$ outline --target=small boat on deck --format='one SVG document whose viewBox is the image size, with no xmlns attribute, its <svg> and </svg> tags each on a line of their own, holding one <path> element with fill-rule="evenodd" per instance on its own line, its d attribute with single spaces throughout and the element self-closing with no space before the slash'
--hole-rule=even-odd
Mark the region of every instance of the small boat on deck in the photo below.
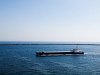
<svg viewBox="0 0 100 75">
<path fill-rule="evenodd" d="M 77 55 L 84 54 L 84 52 L 83 51 L 78 49 L 79 48 L 75 48 L 75 49 L 68 51 L 46 51 L 36 52 L 36 56 L 52 56 L 65 55 Z"/>
</svg>

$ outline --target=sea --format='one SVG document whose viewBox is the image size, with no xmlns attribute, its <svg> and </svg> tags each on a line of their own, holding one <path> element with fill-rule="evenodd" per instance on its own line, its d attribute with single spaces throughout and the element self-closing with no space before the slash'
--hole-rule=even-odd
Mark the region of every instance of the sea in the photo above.
<svg viewBox="0 0 100 75">
<path fill-rule="evenodd" d="M 78 48 L 85 52 L 85 54 L 83 55 L 72 55 L 58 56 L 54 56 L 38 57 L 36 56 L 36 52 L 41 51 L 64 51 L 71 50 L 77 46 L 75 45 L 69 45 L 65 44 L 65 42 L 60 43 L 60 45 L 56 44 L 58 43 L 53 42 L 53 45 L 49 44 L 52 42 L 45 42 L 45 45 L 44 42 L 0 42 L 0 75 L 100 75 L 100 45 L 78 45 Z"/>
</svg>

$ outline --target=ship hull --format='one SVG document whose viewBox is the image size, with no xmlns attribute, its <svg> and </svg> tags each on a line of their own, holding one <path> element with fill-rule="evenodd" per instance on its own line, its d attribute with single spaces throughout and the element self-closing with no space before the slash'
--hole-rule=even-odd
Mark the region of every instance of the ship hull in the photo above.
<svg viewBox="0 0 100 75">
<path fill-rule="evenodd" d="M 63 55 L 75 55 L 84 54 L 84 52 L 74 52 L 68 51 L 70 52 L 65 51 L 67 52 L 36 52 L 36 56 L 50 56 Z"/>
</svg>

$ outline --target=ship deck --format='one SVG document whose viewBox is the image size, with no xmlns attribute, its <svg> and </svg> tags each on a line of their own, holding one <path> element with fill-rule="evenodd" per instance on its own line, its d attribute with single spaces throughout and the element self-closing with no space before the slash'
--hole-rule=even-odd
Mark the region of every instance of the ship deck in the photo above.
<svg viewBox="0 0 100 75">
<path fill-rule="evenodd" d="M 36 52 L 36 56 L 44 56 L 57 55 L 62 55 L 75 54 L 84 54 L 84 52 L 79 52 L 67 51 L 55 51 L 57 52 L 53 51 L 51 52 L 47 51 L 49 52 Z"/>
</svg>

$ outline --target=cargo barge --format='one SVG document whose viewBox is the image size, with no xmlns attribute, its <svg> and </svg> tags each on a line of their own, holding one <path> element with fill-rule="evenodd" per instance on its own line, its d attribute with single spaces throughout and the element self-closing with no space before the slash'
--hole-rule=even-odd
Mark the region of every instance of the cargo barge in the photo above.
<svg viewBox="0 0 100 75">
<path fill-rule="evenodd" d="M 52 56 L 65 55 L 77 55 L 84 54 L 84 52 L 78 49 L 72 49 L 74 50 L 66 51 L 46 51 L 36 52 L 36 56 Z"/>
</svg>

